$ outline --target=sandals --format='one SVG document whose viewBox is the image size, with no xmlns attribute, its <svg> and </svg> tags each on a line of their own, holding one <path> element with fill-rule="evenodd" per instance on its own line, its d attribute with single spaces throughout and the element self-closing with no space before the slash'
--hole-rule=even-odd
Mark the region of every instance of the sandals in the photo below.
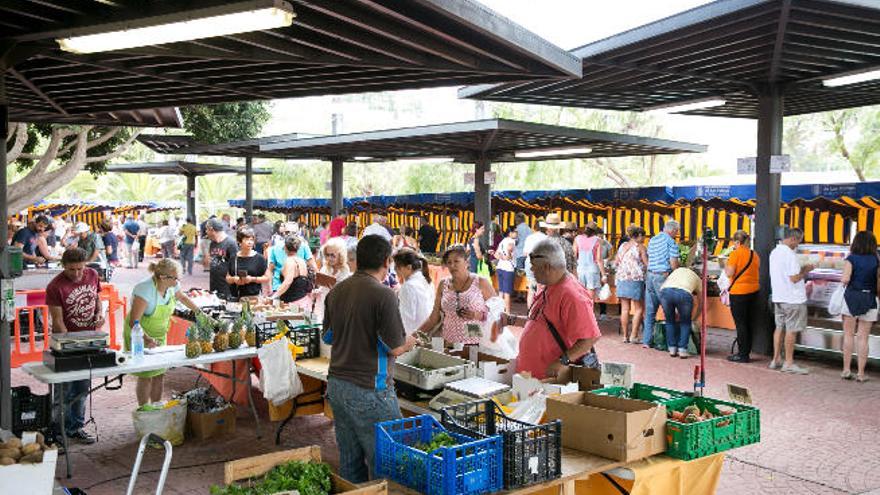
<svg viewBox="0 0 880 495">
<path fill-rule="evenodd" d="M 869 379 L 867 376 L 863 376 L 861 377 L 857 377 L 855 378 L 856 382 L 860 383 L 864 383 L 870 380 Z"/>
<path fill-rule="evenodd" d="M 843 371 L 840 376 L 841 376 L 842 379 L 847 380 L 853 380 L 854 378 L 853 373 L 852 375 L 851 371 Z"/>
</svg>

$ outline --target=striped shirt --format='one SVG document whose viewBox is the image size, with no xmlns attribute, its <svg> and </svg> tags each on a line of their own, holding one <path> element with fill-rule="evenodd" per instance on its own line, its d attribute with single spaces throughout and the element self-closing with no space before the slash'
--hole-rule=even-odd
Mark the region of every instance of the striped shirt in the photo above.
<svg viewBox="0 0 880 495">
<path fill-rule="evenodd" d="M 670 263 L 670 258 L 678 258 L 679 254 L 679 247 L 673 238 L 664 231 L 651 239 L 648 244 L 647 251 L 649 261 L 648 268 L 648 272 L 669 272 L 673 269 Z"/>
</svg>

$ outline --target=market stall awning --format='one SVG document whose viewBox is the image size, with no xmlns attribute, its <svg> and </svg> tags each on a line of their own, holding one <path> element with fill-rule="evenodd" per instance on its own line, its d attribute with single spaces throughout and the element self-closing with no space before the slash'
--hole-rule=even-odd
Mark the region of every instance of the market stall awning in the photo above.
<svg viewBox="0 0 880 495">
<path fill-rule="evenodd" d="M 434 125 L 282 141 L 260 145 L 260 156 L 295 159 L 315 159 L 370 162 L 420 158 L 449 157 L 461 162 L 472 163 L 480 159 L 496 162 L 536 161 L 536 157 L 526 152 L 543 151 L 540 160 L 687 153 L 698 153 L 706 151 L 706 146 L 669 140 L 502 119 L 487 119 L 465 122 Z"/>
<path fill-rule="evenodd" d="M 880 79 L 844 86 L 826 86 L 822 81 L 838 76 L 880 68 L 880 2 L 865 0 L 719 0 L 572 50 L 582 60 L 583 76 L 580 80 L 555 82 L 533 81 L 465 88 L 460 91 L 460 96 L 488 100 L 620 110 L 642 110 L 706 99 L 723 99 L 725 104 L 681 113 L 758 118 L 758 94 L 766 84 L 777 83 L 785 85 L 784 115 L 797 115 L 880 103 Z"/>
<path fill-rule="evenodd" d="M 201 176 L 215 174 L 245 174 L 247 169 L 243 166 L 179 161 L 170 161 L 166 162 L 153 162 L 116 164 L 107 166 L 107 172 L 126 173 L 143 173 L 159 175 Z M 271 175 L 271 169 L 254 168 L 252 173 L 258 175 Z"/>
<path fill-rule="evenodd" d="M 246 140 L 215 144 L 206 144 L 196 141 L 192 136 L 184 135 L 141 134 L 137 140 L 158 154 L 196 155 L 235 157 L 246 158 L 260 156 L 260 145 L 318 136 L 314 134 L 294 133 L 286 134 Z"/>
<path fill-rule="evenodd" d="M 15 45 L 8 58 L 14 62 L 14 73 L 4 73 L 12 122 L 55 116 L 59 118 L 130 109 L 351 93 L 537 79 L 554 80 L 581 76 L 580 65 L 575 57 L 473 0 L 370 0 L 298 0 L 291 2 L 295 17 L 291 26 L 195 40 L 88 54 L 75 54 L 61 50 L 55 40 L 68 35 L 130 28 L 160 17 L 165 21 L 188 19 L 196 9 L 220 15 L 240 6 L 242 1 L 210 0 L 183 2 L 133 0 L 44 0 L 32 2 L 0 2 L 0 47 Z M 254 5 L 279 2 L 253 1 Z"/>
</svg>

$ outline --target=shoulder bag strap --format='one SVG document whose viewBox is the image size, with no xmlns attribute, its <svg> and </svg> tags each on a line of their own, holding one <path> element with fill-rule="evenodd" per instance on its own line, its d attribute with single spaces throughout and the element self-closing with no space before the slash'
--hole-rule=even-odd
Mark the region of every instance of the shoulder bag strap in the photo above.
<svg viewBox="0 0 880 495">
<path fill-rule="evenodd" d="M 547 303 L 546 300 L 546 291 L 544 295 L 544 304 L 541 308 L 540 312 L 541 316 L 547 324 L 547 326 L 557 344 L 562 351 L 563 355 L 567 356 L 568 349 L 566 346 L 564 341 L 555 326 L 546 316 L 544 312 L 544 307 Z"/>
<path fill-rule="evenodd" d="M 737 274 L 731 282 L 728 288 L 728 293 L 731 287 L 732 288 L 734 284 L 744 273 L 750 266 L 753 260 L 754 256 L 754 251 L 750 251 L 750 256 L 748 261 L 744 268 Z"/>
</svg>

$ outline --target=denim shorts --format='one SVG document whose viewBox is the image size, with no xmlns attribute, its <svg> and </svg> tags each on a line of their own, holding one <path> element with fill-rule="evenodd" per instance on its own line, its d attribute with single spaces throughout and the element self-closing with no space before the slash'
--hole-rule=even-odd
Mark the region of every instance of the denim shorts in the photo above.
<svg viewBox="0 0 880 495">
<path fill-rule="evenodd" d="M 497 270 L 497 277 L 499 292 L 507 294 L 513 294 L 515 272 L 513 271 Z"/>
<path fill-rule="evenodd" d="M 639 301 L 644 300 L 645 285 L 645 281 L 638 281 L 622 280 L 616 282 L 616 294 L 618 298 L 624 298 Z"/>
</svg>

